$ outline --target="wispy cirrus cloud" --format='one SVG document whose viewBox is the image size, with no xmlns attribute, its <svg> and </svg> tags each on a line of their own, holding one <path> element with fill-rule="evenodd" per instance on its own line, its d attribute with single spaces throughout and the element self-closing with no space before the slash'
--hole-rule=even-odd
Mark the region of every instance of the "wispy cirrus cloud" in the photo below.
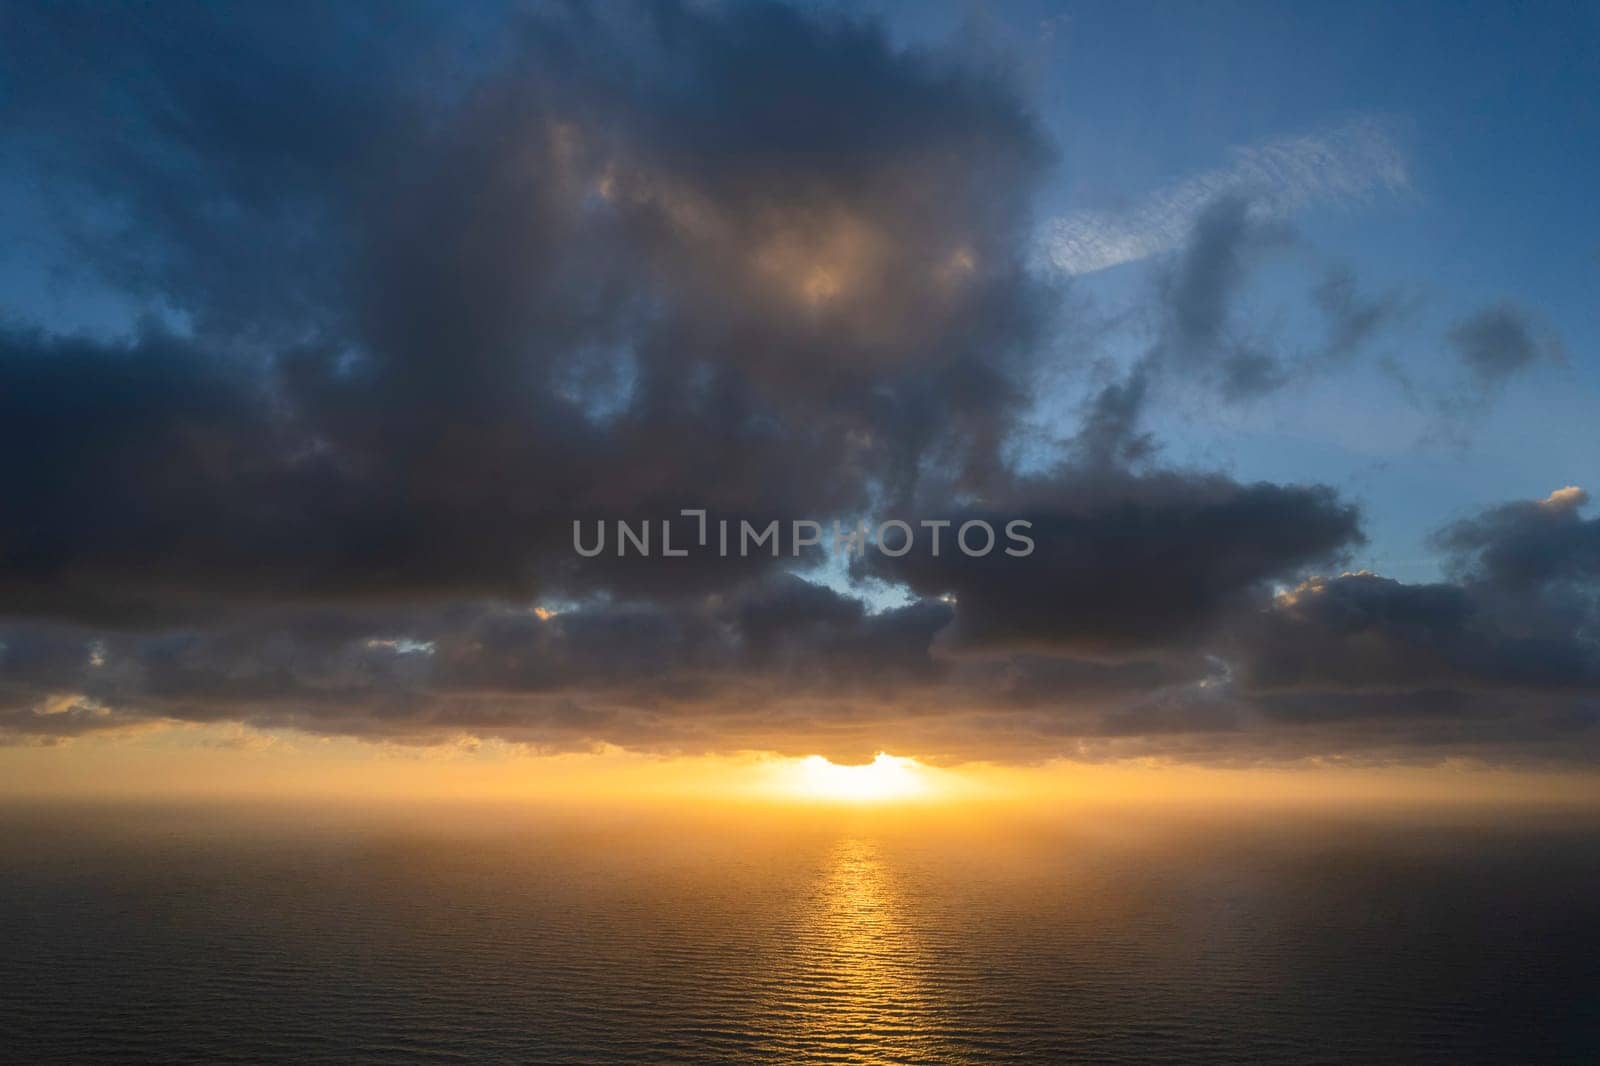
<svg viewBox="0 0 1600 1066">
<path fill-rule="evenodd" d="M 1078 210 L 1051 220 L 1043 230 L 1043 250 L 1047 262 L 1068 275 L 1088 274 L 1169 251 L 1182 245 L 1206 206 L 1222 196 L 1249 197 L 1253 211 L 1265 219 L 1283 218 L 1316 203 L 1357 206 L 1383 194 L 1404 191 L 1410 187 L 1410 172 L 1395 120 L 1384 116 L 1362 116 L 1317 131 L 1232 149 L 1232 164 L 1185 178 L 1159 188 L 1128 208 L 1117 210 Z"/>
</svg>

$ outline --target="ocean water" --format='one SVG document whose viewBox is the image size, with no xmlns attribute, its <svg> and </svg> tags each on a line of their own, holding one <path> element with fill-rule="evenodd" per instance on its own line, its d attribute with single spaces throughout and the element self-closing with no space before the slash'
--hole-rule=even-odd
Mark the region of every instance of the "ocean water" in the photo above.
<svg viewBox="0 0 1600 1066">
<path fill-rule="evenodd" d="M 1166 818 L 1109 812 L 1051 819 L 912 821 L 843 812 L 807 818 L 552 815 L 487 811 L 359 816 L 305 811 L 24 807 L 0 813 L 0 1060 L 19 1063 L 683 1062 L 1486 1063 L 1600 1063 L 1600 825 L 1567 816 L 1378 818 L 1300 814 Z"/>
</svg>

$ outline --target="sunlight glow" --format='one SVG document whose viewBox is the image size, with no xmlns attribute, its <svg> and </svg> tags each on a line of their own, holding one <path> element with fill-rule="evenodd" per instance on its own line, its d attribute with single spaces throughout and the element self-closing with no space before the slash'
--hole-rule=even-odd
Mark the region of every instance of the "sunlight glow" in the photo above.
<svg viewBox="0 0 1600 1066">
<path fill-rule="evenodd" d="M 859 765 L 839 765 L 817 754 L 788 765 L 782 777 L 780 788 L 798 798 L 856 803 L 868 803 L 923 798 L 930 792 L 933 784 L 929 774 L 916 760 L 880 752 L 870 763 Z"/>
</svg>

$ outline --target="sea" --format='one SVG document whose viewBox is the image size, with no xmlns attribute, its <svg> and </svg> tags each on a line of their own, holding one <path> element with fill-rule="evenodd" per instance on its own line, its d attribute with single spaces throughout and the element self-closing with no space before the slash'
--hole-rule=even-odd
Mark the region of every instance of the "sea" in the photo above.
<svg viewBox="0 0 1600 1066">
<path fill-rule="evenodd" d="M 360 810 L 345 805 L 63 804 L 27 802 L 0 810 L 0 1060 L 9 1063 L 1440 1063 L 1600 1063 L 1600 821 L 1563 811 L 1079 810 L 941 815 L 868 811 L 761 812 L 544 810 L 509 806 Z"/>
</svg>

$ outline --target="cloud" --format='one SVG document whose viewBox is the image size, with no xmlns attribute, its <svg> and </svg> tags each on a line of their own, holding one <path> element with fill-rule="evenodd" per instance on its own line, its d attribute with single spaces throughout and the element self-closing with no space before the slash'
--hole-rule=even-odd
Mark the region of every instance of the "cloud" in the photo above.
<svg viewBox="0 0 1600 1066">
<path fill-rule="evenodd" d="M 34 744 L 181 722 L 229 723 L 421 746 L 487 737 L 555 752 L 612 744 L 665 753 L 761 749 L 857 758 L 890 744 L 942 761 L 1155 755 L 1227 764 L 1329 756 L 1410 761 L 1465 754 L 1497 761 L 1592 759 L 1600 719 L 1600 652 L 1593 640 L 1600 583 L 1600 519 L 1584 519 L 1582 491 L 1563 488 L 1541 501 L 1502 505 L 1440 531 L 1453 579 L 1415 586 L 1361 571 L 1323 577 L 1312 568 L 1356 537 L 1353 514 L 1324 490 L 1239 485 L 1217 477 L 1191 484 L 1163 475 L 1102 484 L 1056 482 L 1026 487 L 1056 511 L 1030 510 L 1033 537 L 1057 547 L 1044 569 L 1012 571 L 959 554 L 884 560 L 881 568 L 923 595 L 904 607 L 871 613 L 858 599 L 788 574 L 767 574 L 693 603 L 591 603 L 553 611 L 507 603 L 244 607 L 196 626 L 137 631 L 22 619 L 0 628 L 0 738 Z M 1310 574 L 1274 595 L 1274 579 L 1298 571 Z"/>
<path fill-rule="evenodd" d="M 1248 201 L 1255 216 L 1262 220 L 1281 220 L 1316 203 L 1354 208 L 1381 195 L 1406 191 L 1410 186 L 1409 168 L 1395 121 L 1381 116 L 1361 116 L 1328 128 L 1234 149 L 1230 166 L 1195 175 L 1159 189 L 1134 206 L 1119 211 L 1079 210 L 1057 218 L 1045 225 L 1042 241 L 1045 257 L 1058 270 L 1068 275 L 1088 274 L 1170 251 L 1182 245 L 1207 208 L 1221 198 L 1238 197 Z"/>
<path fill-rule="evenodd" d="M 1600 618 L 1600 520 L 1580 516 L 1587 495 L 1569 486 L 1540 501 L 1504 504 L 1440 530 L 1434 540 L 1448 555 L 1452 581 L 1414 586 L 1366 572 L 1315 578 L 1279 595 L 1269 610 L 1238 622 L 1230 639 L 1241 692 L 1253 694 L 1269 717 L 1299 722 L 1362 721 L 1370 742 L 1406 723 L 1427 725 L 1407 733 L 1407 743 L 1542 752 L 1546 757 L 1588 759 L 1594 754 L 1592 728 L 1600 719 L 1600 647 L 1592 637 Z"/>
<path fill-rule="evenodd" d="M 1286 238 L 1281 228 L 1253 214 L 1251 198 L 1231 191 L 1220 196 L 1201 211 L 1184 248 L 1164 280 L 1161 305 L 1164 312 L 1162 335 L 1148 357 L 1159 369 L 1209 379 L 1224 399 L 1244 399 L 1274 390 L 1287 380 L 1286 367 L 1251 338 L 1238 336 L 1232 314 L 1252 267 L 1266 251 Z"/>
<path fill-rule="evenodd" d="M 1446 442 L 1464 449 L 1472 445 L 1474 427 L 1516 377 L 1527 374 L 1541 364 L 1564 364 L 1565 355 L 1559 334 L 1540 323 L 1526 310 L 1511 301 L 1501 301 L 1459 319 L 1443 337 L 1453 372 L 1430 383 L 1423 382 L 1393 359 L 1385 359 L 1383 368 L 1412 406 L 1432 415 L 1433 424 L 1422 439 L 1432 443 Z"/>
<path fill-rule="evenodd" d="M 1398 291 L 1369 296 L 1361 294 L 1354 274 L 1346 267 L 1333 267 L 1312 291 L 1312 301 L 1324 318 L 1328 334 L 1320 361 L 1333 362 L 1347 359 L 1366 345 L 1386 326 L 1395 322 L 1411 310 L 1415 301 Z"/>
<path fill-rule="evenodd" d="M 1518 501 L 1488 509 L 1475 518 L 1453 523 L 1435 534 L 1435 544 L 1448 553 L 1452 571 L 1465 583 L 1482 589 L 1504 603 L 1539 605 L 1550 620 L 1569 625 L 1574 618 L 1551 610 L 1559 604 L 1569 611 L 1594 612 L 1595 581 L 1600 580 L 1600 519 L 1583 519 L 1581 511 L 1590 502 L 1587 492 L 1578 486 L 1565 486 L 1538 501 Z"/>
<path fill-rule="evenodd" d="M 0 340 L 0 435 L 13 522 L 0 541 L 0 587 L 23 610 L 127 620 L 211 609 L 220 602 L 565 595 L 698 593 L 747 576 L 737 567 L 572 566 L 567 534 L 574 515 L 639 519 L 698 505 L 730 513 L 822 518 L 865 505 L 877 491 L 909 491 L 930 468 L 959 485 L 995 471 L 1055 300 L 1023 267 L 1029 200 L 1050 153 L 1007 88 L 956 64 L 893 51 L 877 28 L 758 4 L 709 13 L 666 4 L 623 18 L 538 14 L 515 24 L 516 47 L 500 61 L 429 71 L 413 35 L 377 36 L 359 18 L 298 12 L 236 20 L 199 6 L 117 29 L 68 8 L 25 12 L 13 38 L 17 77 L 61 88 L 34 98 L 16 137 L 50 144 L 37 154 L 67 227 L 82 236 L 106 212 L 138 219 L 108 241 L 83 241 L 82 261 L 114 284 L 173 310 L 194 328 L 153 325 L 120 342 L 10 330 Z M 284 80 L 271 42 L 305 31 L 338 39 L 306 54 L 265 113 L 252 89 Z M 417 65 L 451 88 L 430 98 L 406 78 Z M 106 98 L 131 120 L 123 127 L 93 117 Z M 332 61 L 341 49 L 370 58 L 358 71 Z M 79 51 L 100 56 L 104 65 L 59 66 Z"/>
<path fill-rule="evenodd" d="M 1448 339 L 1458 358 L 1481 386 L 1488 387 L 1497 385 L 1512 375 L 1543 360 L 1560 360 L 1559 346 L 1552 337 L 1545 335 L 1534 326 L 1524 311 L 1512 304 L 1503 303 L 1480 311 L 1458 322 L 1449 332 Z"/>
<path fill-rule="evenodd" d="M 1324 488 L 1239 483 L 1219 475 L 1085 473 L 1069 468 L 1049 478 L 1020 482 L 1009 493 L 992 496 L 986 508 L 953 515 L 956 525 L 982 518 L 998 530 L 1017 518 L 1031 523 L 1027 534 L 1044 546 L 1039 558 L 1020 561 L 998 552 L 975 558 L 954 550 L 873 559 L 874 574 L 903 583 L 925 597 L 954 596 L 958 606 L 952 637 L 960 645 L 1056 648 L 1091 657 L 1194 647 L 1223 613 L 1246 604 L 1267 583 L 1326 560 L 1360 541 L 1357 512 Z"/>
<path fill-rule="evenodd" d="M 1256 209 L 1259 202 L 1241 191 L 1224 191 L 1199 211 L 1178 252 L 1155 269 L 1153 298 L 1144 306 L 1153 329 L 1148 344 L 1119 381 L 1101 387 L 1088 401 L 1072 445 L 1087 465 L 1138 465 L 1155 458 L 1156 440 L 1143 428 L 1147 408 L 1177 391 L 1192 393 L 1197 385 L 1223 403 L 1247 403 L 1347 361 L 1410 310 L 1414 301 L 1401 292 L 1363 294 L 1349 268 L 1332 267 L 1310 293 L 1311 303 L 1326 325 L 1326 339 L 1320 347 L 1296 356 L 1281 355 L 1273 338 L 1254 327 L 1240 308 L 1251 278 L 1268 256 L 1294 243 L 1295 237 L 1282 222 Z"/>
<path fill-rule="evenodd" d="M 1164 381 L 1200 381 L 1233 398 L 1272 388 L 1284 369 L 1237 321 L 1238 291 L 1295 205 L 1404 186 L 1404 168 L 1380 124 L 1366 122 L 1242 153 L 1236 167 L 1172 191 L 1133 228 L 1161 247 L 1185 247 L 1156 285 L 1156 340 L 1130 376 L 1102 390 L 1061 455 L 1018 469 L 1040 377 L 1076 330 L 1058 273 L 1036 269 L 1034 200 L 1054 153 L 1011 85 L 954 55 L 895 48 L 877 25 L 756 3 L 716 8 L 668 4 L 455 16 L 446 8 L 412 8 L 391 27 L 353 9 L 162 7 L 160 14 L 52 4 L 17 11 L 0 46 L 16 102 L 0 128 L 6 160 L 52 199 L 39 224 L 104 291 L 145 312 L 124 334 L 52 334 L 12 307 L 0 332 L 0 739 L 38 743 L 194 721 L 424 746 L 488 737 L 554 751 L 614 744 L 650 751 L 772 750 L 858 759 L 884 747 L 947 760 L 1162 754 L 1222 761 L 1481 744 L 1511 756 L 1580 732 L 1592 686 L 1593 526 L 1572 494 L 1491 511 L 1440 535 L 1457 571 L 1436 589 L 1324 574 L 1361 540 L 1359 511 L 1327 486 L 1245 483 L 1215 471 L 1166 468 L 1139 418 Z M 689 506 L 729 519 L 846 521 L 864 514 L 1032 522 L 1033 557 L 877 556 L 847 576 L 886 580 L 899 605 L 882 611 L 813 579 L 793 557 L 577 557 L 571 522 L 662 520 Z M 1323 295 L 1334 348 L 1358 346 L 1385 312 L 1341 281 Z M 1522 690 L 1559 694 L 1546 716 L 1493 703 Z M 1416 733 L 1418 719 L 1456 722 L 1454 735 Z M 1318 717 L 1290 705 L 1327 695 Z"/>
<path fill-rule="evenodd" d="M 1577 630 L 1526 633 L 1502 613 L 1484 588 L 1451 584 L 1409 585 L 1368 573 L 1347 573 L 1337 577 L 1313 579 L 1282 595 L 1254 634 L 1244 673 L 1249 684 L 1263 690 L 1316 688 L 1321 691 L 1473 689 L 1503 687 L 1591 689 L 1600 679 L 1600 664 Z"/>
</svg>

